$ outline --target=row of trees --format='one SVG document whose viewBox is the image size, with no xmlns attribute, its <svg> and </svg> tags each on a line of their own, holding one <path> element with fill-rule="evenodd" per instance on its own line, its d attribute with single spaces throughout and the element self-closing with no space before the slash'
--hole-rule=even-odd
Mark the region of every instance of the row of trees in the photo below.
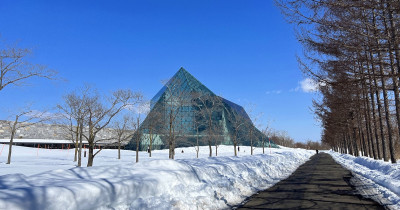
<svg viewBox="0 0 400 210">
<path fill-rule="evenodd" d="M 87 140 L 89 153 L 87 166 L 92 166 L 94 157 L 101 151 L 93 152 L 97 142 L 104 139 L 95 138 L 99 132 L 103 130 L 107 127 L 111 127 L 110 123 L 114 123 L 116 133 L 115 138 L 119 148 L 121 147 L 121 142 L 130 138 L 133 135 L 126 130 L 130 131 L 134 130 L 135 123 L 129 123 L 124 117 L 124 123 L 120 124 L 114 120 L 120 112 L 136 105 L 142 101 L 142 95 L 139 93 L 135 93 L 130 90 L 118 90 L 114 92 L 109 96 L 105 97 L 101 95 L 95 90 L 89 87 L 85 87 L 80 90 L 67 94 L 64 98 L 64 102 L 56 107 L 61 111 L 59 114 L 52 114 L 46 111 L 36 111 L 25 105 L 21 110 L 16 112 L 13 116 L 13 120 L 9 121 L 9 126 L 11 132 L 7 164 L 11 164 L 12 151 L 12 147 L 15 134 L 18 129 L 39 123 L 57 120 L 63 123 L 71 135 L 69 136 L 75 144 L 75 154 L 74 161 L 78 161 L 78 166 L 81 166 L 81 159 L 83 139 Z M 32 52 L 30 49 L 20 48 L 15 45 L 10 45 L 2 41 L 0 43 L 0 93 L 7 87 L 27 85 L 30 78 L 41 78 L 53 80 L 59 80 L 57 71 L 50 69 L 46 66 L 37 64 L 33 64 L 28 60 Z M 134 126 L 127 129 L 128 124 Z"/>
<path fill-rule="evenodd" d="M 97 93 L 97 91 L 93 90 L 89 87 L 85 87 L 77 93 L 77 92 L 70 93 L 64 97 L 64 103 L 57 106 L 57 107 L 65 118 L 64 125 L 68 125 L 68 130 L 75 138 L 75 153 L 79 156 L 74 158 L 78 160 L 78 166 L 81 166 L 81 158 L 83 139 L 87 140 L 88 146 L 88 167 L 92 166 L 94 157 L 101 151 L 101 149 L 94 153 L 94 149 L 97 142 L 108 140 L 118 140 L 114 143 L 118 144 L 119 149 L 118 153 L 120 158 L 120 153 L 121 141 L 125 140 L 131 136 L 128 132 L 130 130 L 127 126 L 131 125 L 127 116 L 122 119 L 122 123 L 115 121 L 116 135 L 111 139 L 104 139 L 96 138 L 98 133 L 107 127 L 111 127 L 111 124 L 118 114 L 122 111 L 138 104 L 142 102 L 142 95 L 139 93 L 135 93 L 130 90 L 120 90 L 113 92 L 110 96 L 105 97 Z"/>
<path fill-rule="evenodd" d="M 298 38 L 304 47 L 305 53 L 298 61 L 306 74 L 319 82 L 322 100 L 314 102 L 315 113 L 321 120 L 324 129 L 322 141 L 330 146 L 336 151 L 347 153 L 357 156 L 362 155 L 396 163 L 400 141 L 400 99 L 399 90 L 400 52 L 399 26 L 400 22 L 400 2 L 395 0 L 348 1 L 333 0 L 276 0 L 288 20 L 296 25 Z"/>
<path fill-rule="evenodd" d="M 271 129 L 269 129 L 268 135 L 270 140 L 277 144 L 281 146 L 293 148 L 301 148 L 311 150 L 326 150 L 330 148 L 327 144 L 317 141 L 307 140 L 304 142 L 297 142 L 291 137 L 289 135 L 286 131 L 282 131 Z"/>
</svg>

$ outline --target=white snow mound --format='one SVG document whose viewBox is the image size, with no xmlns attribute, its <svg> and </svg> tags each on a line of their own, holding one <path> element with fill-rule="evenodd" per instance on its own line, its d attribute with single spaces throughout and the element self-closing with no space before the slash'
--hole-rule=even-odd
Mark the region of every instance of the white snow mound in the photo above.
<svg viewBox="0 0 400 210">
<path fill-rule="evenodd" d="M 380 160 L 375 160 L 371 158 L 365 157 L 356 157 L 346 154 L 342 154 L 331 151 L 327 152 L 340 164 L 344 167 L 353 172 L 353 175 L 363 183 L 362 186 L 357 186 L 362 195 L 375 200 L 387 208 L 392 209 L 400 209 L 400 164 L 398 163 L 394 164 Z"/>
<path fill-rule="evenodd" d="M 228 208 L 241 202 L 247 197 L 258 191 L 268 188 L 279 181 L 287 177 L 309 158 L 315 152 L 298 149 L 273 149 L 271 154 L 244 155 L 240 157 L 227 156 L 195 159 L 195 154 L 185 148 L 185 156 L 191 155 L 192 158 L 174 160 L 162 159 L 157 159 L 157 151 L 154 151 L 155 159 L 147 158 L 135 164 L 120 161 L 115 158 L 116 150 L 105 150 L 103 159 L 96 157 L 94 161 L 108 160 L 108 165 L 103 165 L 86 168 L 75 167 L 68 169 L 57 169 L 57 165 L 52 166 L 54 170 L 32 175 L 25 175 L 17 173 L 5 174 L 0 177 L 0 209 L 143 209 L 215 209 Z M 33 149 L 30 153 L 37 155 L 34 148 L 20 148 L 16 147 L 16 151 L 26 151 Z M 233 151 L 232 146 L 220 146 L 221 155 L 226 150 Z M 104 159 L 111 151 L 115 159 Z M 168 154 L 164 151 L 158 154 L 168 159 Z M 41 164 L 32 157 L 31 164 Z M 0 168 L 5 170 L 13 164 Z M 40 150 L 43 158 L 45 152 Z M 246 147 L 240 147 L 244 149 L 251 150 Z M 14 153 L 18 158 L 18 152 Z"/>
</svg>

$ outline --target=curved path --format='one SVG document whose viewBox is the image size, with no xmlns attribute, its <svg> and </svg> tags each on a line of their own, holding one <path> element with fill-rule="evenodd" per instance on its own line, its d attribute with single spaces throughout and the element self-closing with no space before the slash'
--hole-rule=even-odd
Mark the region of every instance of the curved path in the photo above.
<svg viewBox="0 0 400 210">
<path fill-rule="evenodd" d="M 374 201 L 364 198 L 357 194 L 356 190 L 352 188 L 349 182 L 352 176 L 350 172 L 334 161 L 330 155 L 324 153 L 320 153 L 311 157 L 311 159 L 301 166 L 290 176 L 286 179 L 281 181 L 272 187 L 264 191 L 258 193 L 249 198 L 246 202 L 236 209 L 385 209 Z"/>
</svg>

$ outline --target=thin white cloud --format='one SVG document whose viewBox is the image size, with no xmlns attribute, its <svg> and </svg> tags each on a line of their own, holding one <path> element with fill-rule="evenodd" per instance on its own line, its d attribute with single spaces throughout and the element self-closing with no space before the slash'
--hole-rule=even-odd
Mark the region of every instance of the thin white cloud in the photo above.
<svg viewBox="0 0 400 210">
<path fill-rule="evenodd" d="M 307 93 L 317 92 L 321 86 L 325 86 L 326 84 L 323 82 L 318 82 L 310 78 L 306 78 L 298 82 L 298 86 L 296 88 L 292 88 L 288 90 L 274 90 L 266 91 L 265 93 L 266 95 L 275 94 L 280 94 L 284 92 L 297 92 L 301 91 Z"/>
<path fill-rule="evenodd" d="M 266 91 L 266 93 L 267 95 L 272 94 L 278 94 L 282 93 L 282 90 L 274 90 L 270 91 Z"/>
<path fill-rule="evenodd" d="M 314 80 L 310 78 L 305 78 L 304 80 L 300 81 L 300 87 L 303 92 L 309 93 L 318 91 L 319 87 L 319 84 Z"/>
</svg>

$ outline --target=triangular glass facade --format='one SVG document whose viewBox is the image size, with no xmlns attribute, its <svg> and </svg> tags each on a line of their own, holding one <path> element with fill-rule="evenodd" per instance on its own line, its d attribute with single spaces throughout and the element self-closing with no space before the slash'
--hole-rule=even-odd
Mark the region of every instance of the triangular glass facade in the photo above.
<svg viewBox="0 0 400 210">
<path fill-rule="evenodd" d="M 261 146 L 262 138 L 268 142 L 267 137 L 258 130 L 253 124 L 244 109 L 240 106 L 230 101 L 216 95 L 188 72 L 184 68 L 180 68 L 179 70 L 163 87 L 151 100 L 151 110 L 146 118 L 140 127 L 140 146 L 143 151 L 150 146 L 154 149 L 169 148 L 168 139 L 172 138 L 176 139 L 176 143 L 175 147 L 184 146 L 195 146 L 199 141 L 199 145 L 208 145 L 211 141 L 212 145 L 219 144 L 231 145 L 234 139 L 240 145 L 250 145 L 250 138 L 252 138 L 255 146 Z M 128 149 L 134 149 L 136 144 L 133 139 L 126 147 Z M 273 142 L 272 147 L 277 147 Z"/>
</svg>

